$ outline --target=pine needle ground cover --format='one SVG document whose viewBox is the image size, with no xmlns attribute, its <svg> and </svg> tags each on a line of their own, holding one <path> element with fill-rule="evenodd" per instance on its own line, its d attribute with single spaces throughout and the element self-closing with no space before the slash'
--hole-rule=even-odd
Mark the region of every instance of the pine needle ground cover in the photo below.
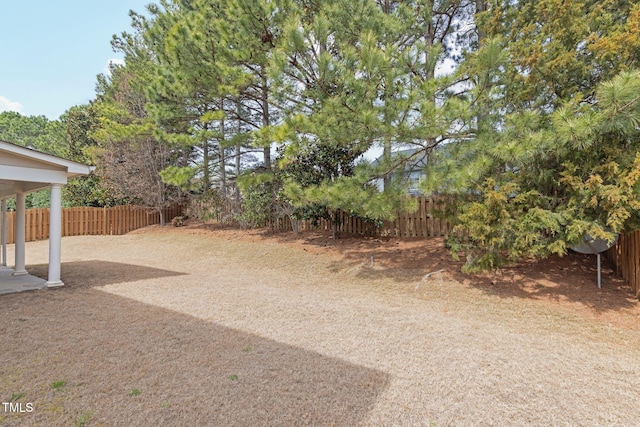
<svg viewBox="0 0 640 427">
<path fill-rule="evenodd" d="M 593 259 L 575 255 L 507 269 L 490 275 L 469 276 L 459 273 L 461 265 L 452 261 L 440 240 L 332 239 L 323 233 L 273 234 L 214 229 L 193 225 L 176 229 L 152 227 L 123 236 L 92 236 L 63 238 L 64 288 L 1 296 L 0 311 L 4 323 L 0 331 L 0 400 L 33 404 L 32 413 L 0 413 L 1 425 L 620 425 L 635 425 L 640 402 L 639 305 L 610 271 L 604 275 L 604 290 L 597 290 Z M 46 274 L 47 242 L 34 242 L 27 245 L 27 259 L 31 274 Z"/>
</svg>

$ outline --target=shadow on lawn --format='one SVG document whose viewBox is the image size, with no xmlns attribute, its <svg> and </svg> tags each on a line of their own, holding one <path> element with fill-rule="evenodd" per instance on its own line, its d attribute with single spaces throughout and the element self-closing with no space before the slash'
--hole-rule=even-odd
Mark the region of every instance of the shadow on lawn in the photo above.
<svg viewBox="0 0 640 427">
<path fill-rule="evenodd" d="M 356 268 L 358 277 L 370 280 L 386 278 L 413 286 L 421 281 L 426 274 L 444 270 L 449 277 L 459 282 L 500 298 L 518 298 L 543 299 L 567 302 L 577 302 L 600 312 L 638 307 L 638 302 L 622 279 L 616 275 L 607 261 L 603 259 L 602 279 L 603 289 L 597 289 L 597 267 L 595 255 L 584 255 L 570 252 L 564 257 L 553 256 L 544 260 L 522 262 L 517 265 L 505 267 L 496 272 L 476 274 L 465 274 L 461 272 L 463 262 L 454 260 L 446 248 L 442 238 L 411 239 L 381 238 L 366 238 L 359 236 L 344 236 L 334 241 L 327 232 L 311 231 L 294 235 L 290 232 L 280 233 L 264 233 L 262 238 L 275 240 L 284 243 L 295 241 L 329 252 L 338 251 L 344 260 L 331 263 L 330 271 L 335 272 L 345 271 L 345 261 L 349 268 Z"/>
<path fill-rule="evenodd" d="M 0 414 L 0 423 L 8 425 L 40 424 L 45 425 L 72 425 L 84 418 L 97 425 L 356 425 L 367 422 L 366 417 L 390 382 L 389 374 L 255 335 L 95 289 L 77 293 L 61 287 L 62 292 L 37 292 L 7 295 L 0 306 L 0 317 L 6 320 L 0 330 L 4 361 L 0 369 L 0 398 L 7 399 L 15 393 L 24 394 L 23 402 L 33 402 L 34 412 L 27 414 Z M 67 284 L 71 289 L 84 285 L 68 275 Z M 52 390 L 51 384 L 63 381 L 65 385 L 59 390 Z"/>
<path fill-rule="evenodd" d="M 496 295 L 502 298 L 535 298 L 562 301 L 575 302 L 588 306 L 598 312 L 635 308 L 638 304 L 629 287 L 614 271 L 606 260 L 602 259 L 602 289 L 597 288 L 597 264 L 595 255 L 584 255 L 571 252 L 563 257 L 553 256 L 543 260 L 521 262 L 517 265 L 505 267 L 494 273 L 487 273 L 475 275 L 465 275 L 458 270 L 453 276 L 457 280 L 475 287 L 489 294 Z"/>
<path fill-rule="evenodd" d="M 132 282 L 140 280 L 177 276 L 187 274 L 185 273 L 137 265 L 97 260 L 90 260 L 86 261 L 63 262 L 61 266 L 61 275 L 66 289 L 76 289 L 90 287 L 96 287 L 113 284 Z M 48 274 L 48 264 L 40 264 L 27 267 L 30 275 L 46 279 Z"/>
<path fill-rule="evenodd" d="M 578 303 L 597 312 L 617 311 L 638 308 L 638 301 L 621 278 L 615 274 L 608 262 L 603 259 L 603 289 L 597 289 L 596 256 L 570 253 L 563 257 L 554 256 L 544 260 L 524 262 L 514 266 L 504 267 L 496 272 L 471 275 L 461 273 L 463 261 L 454 261 L 441 238 L 419 238 L 403 239 L 380 237 L 375 238 L 345 235 L 334 241 L 329 231 L 307 230 L 300 233 L 257 230 L 244 231 L 215 224 L 205 225 L 192 224 L 192 228 L 214 233 L 218 231 L 225 233 L 226 238 L 272 241 L 292 246 L 307 253 L 332 255 L 328 270 L 333 273 L 342 273 L 348 270 L 357 277 L 368 280 L 389 279 L 406 288 L 410 293 L 426 274 L 443 270 L 448 277 L 462 284 L 478 289 L 487 294 L 506 299 L 513 298 L 534 299 Z"/>
</svg>

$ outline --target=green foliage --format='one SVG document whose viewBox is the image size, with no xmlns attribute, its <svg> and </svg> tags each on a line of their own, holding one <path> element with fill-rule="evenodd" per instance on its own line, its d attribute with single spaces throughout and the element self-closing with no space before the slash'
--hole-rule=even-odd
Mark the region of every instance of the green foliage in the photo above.
<svg viewBox="0 0 640 427">
<path fill-rule="evenodd" d="M 392 154 L 407 147 L 430 158 L 425 190 L 455 196 L 456 226 L 450 242 L 455 253 L 467 252 L 467 269 L 494 268 L 505 262 L 563 252 L 586 233 L 610 239 L 614 233 L 639 226 L 639 76 L 639 41 L 640 7 L 634 2 L 579 0 L 397 2 L 270 0 L 163 1 L 148 7 L 149 17 L 132 13 L 134 33 L 114 37 L 113 47 L 125 54 L 126 64 L 99 78 L 99 96 L 94 108 L 70 110 L 65 120 L 70 152 L 76 158 L 97 159 L 113 166 L 122 179 L 120 195 L 137 201 L 152 193 L 158 206 L 186 192 L 194 196 L 194 210 L 201 219 L 230 215 L 249 227 L 287 215 L 292 219 L 327 218 L 335 223 L 343 212 L 375 220 L 392 219 L 396 210 L 409 208 L 402 179 L 395 180 L 414 159 Z M 103 184 L 89 181 L 73 189 L 78 199 L 105 204 L 109 195 L 91 190 Z M 253 148 L 264 151 L 264 168 L 243 174 L 244 152 Z M 31 138 L 46 124 L 36 119 L 19 124 Z M 380 161 L 368 166 L 361 158 L 371 149 L 383 151 Z M 453 72 L 436 73 L 439 64 L 455 61 Z M 278 157 L 272 169 L 270 149 L 278 144 Z M 235 181 L 242 194 L 229 191 Z M 461 31 L 476 23 L 477 31 Z M 150 170 L 153 180 L 140 178 Z M 0 139 L 4 123 L 0 114 Z"/>
<path fill-rule="evenodd" d="M 185 167 L 170 165 L 160 171 L 160 176 L 164 183 L 182 188 L 188 190 L 191 186 L 192 181 L 196 175 L 198 171 L 197 169 L 191 166 L 183 166 Z"/>
<path fill-rule="evenodd" d="M 252 83 L 252 70 L 256 70 L 255 57 L 261 56 L 255 44 L 245 32 L 247 22 L 263 9 L 255 1 L 253 10 L 246 10 L 247 2 L 197 0 L 187 4 L 175 3 L 151 8 L 151 19 L 144 21 L 140 28 L 140 37 L 153 53 L 154 62 L 145 91 L 148 101 L 147 110 L 166 135 L 167 140 L 171 140 L 188 153 L 184 158 L 195 162 L 187 167 L 195 169 L 193 175 L 186 172 L 187 160 L 175 166 L 183 170 L 177 175 L 177 169 L 170 169 L 165 174 L 166 180 L 186 188 L 198 186 L 204 192 L 216 186 L 225 192 L 228 184 L 227 158 L 230 147 L 243 147 L 249 139 L 249 129 L 258 126 L 247 104 L 256 100 L 247 101 L 245 92 Z"/>
<path fill-rule="evenodd" d="M 619 232 L 639 227 L 638 146 L 640 112 L 638 108 L 640 73 L 627 71 L 639 67 L 636 46 L 640 43 L 637 30 L 640 10 L 633 2 L 533 0 L 529 1 L 490 2 L 487 10 L 476 17 L 480 32 L 486 36 L 477 52 L 467 53 L 461 68 L 471 84 L 468 90 L 476 100 L 474 106 L 478 133 L 470 139 L 453 139 L 431 157 L 425 191 L 456 195 L 456 214 L 450 218 L 458 223 L 449 242 L 455 254 L 467 253 L 466 270 L 490 268 L 525 257 L 540 257 L 563 253 L 586 234 L 610 240 Z"/>
<path fill-rule="evenodd" d="M 287 107 L 283 123 L 273 132 L 284 146 L 280 151 L 279 164 L 285 176 L 284 192 L 295 207 L 336 218 L 339 211 L 375 219 L 391 219 L 397 210 L 406 209 L 406 188 L 390 178 L 397 174 L 402 174 L 412 158 L 391 157 L 392 149 L 413 147 L 418 155 L 428 152 L 449 139 L 471 136 L 472 98 L 455 96 L 453 90 L 460 76 L 435 76 L 436 64 L 448 58 L 456 43 L 453 33 L 469 11 L 465 2 L 428 3 L 420 6 L 410 3 L 376 3 L 363 0 L 348 3 L 318 2 L 314 8 L 301 7 L 286 23 L 272 61 L 272 76 Z M 384 150 L 383 160 L 374 167 L 356 164 L 364 153 L 376 146 Z M 378 191 L 377 180 L 384 180 L 384 191 Z"/>
<path fill-rule="evenodd" d="M 23 116 L 18 113 L 8 112 L 0 113 L 0 139 L 20 145 L 27 146 L 54 155 L 84 164 L 92 164 L 94 160 L 92 154 L 96 144 L 89 134 L 93 130 L 97 120 L 93 107 L 86 105 L 72 107 L 61 116 L 59 120 L 51 121 L 42 116 Z M 63 188 L 63 205 L 67 207 L 72 206 L 109 206 L 119 202 L 108 190 L 98 176 L 92 174 L 87 177 L 80 177 L 72 179 Z M 49 207 L 49 190 L 45 190 L 27 194 L 26 201 L 26 208 L 42 208 Z"/>
<path fill-rule="evenodd" d="M 67 184 L 63 187 L 63 203 L 64 207 L 84 206 L 99 207 L 110 207 L 125 204 L 129 201 L 125 198 L 119 197 L 110 190 L 99 175 L 93 173 L 86 177 L 78 177 L 70 179 Z"/>
<path fill-rule="evenodd" d="M 95 165 L 99 148 L 98 141 L 93 137 L 99 126 L 98 109 L 93 105 L 83 105 L 70 108 L 59 118 L 65 127 L 67 144 L 66 149 L 66 158 L 81 163 Z M 68 206 L 90 206 L 97 207 L 112 206 L 125 202 L 122 198 L 118 198 L 103 181 L 99 175 L 92 173 L 88 176 L 71 179 L 63 188 L 63 203 Z"/>
<path fill-rule="evenodd" d="M 185 160 L 183 151 L 166 140 L 166 134 L 149 115 L 146 109 L 149 102 L 144 90 L 150 81 L 154 63 L 149 52 L 140 39 L 140 33 L 135 37 L 124 34 L 119 41 L 119 47 L 126 53 L 127 66 L 112 68 L 110 76 L 101 78 L 99 99 L 93 106 L 96 122 L 92 126 L 88 136 L 97 142 L 90 152 L 97 166 L 96 173 L 102 180 L 106 189 L 117 198 L 154 209 L 160 213 L 161 225 L 164 225 L 163 208 L 181 199 L 181 191 L 175 183 L 181 178 L 180 173 Z M 167 169 L 165 176 L 170 183 L 164 182 L 162 174 Z"/>
<path fill-rule="evenodd" d="M 271 147 L 278 142 L 281 147 L 279 159 L 282 191 L 260 185 L 245 188 L 243 196 L 253 214 L 243 220 L 253 224 L 266 215 L 268 200 L 274 201 L 278 212 L 289 212 L 293 202 L 300 216 L 304 212 L 336 218 L 338 210 L 376 219 L 389 218 L 406 204 L 405 189 L 388 178 L 403 171 L 410 159 L 389 162 L 391 149 L 412 146 L 425 153 L 452 137 L 471 136 L 472 100 L 453 93 L 460 76 L 435 77 L 437 63 L 456 57 L 453 53 L 462 45 L 455 33 L 473 13 L 472 3 L 461 1 L 433 2 L 426 3 L 321 0 L 313 3 L 294 0 L 196 0 L 187 2 L 164 2 L 148 5 L 148 16 L 132 13 L 133 33 L 113 37 L 113 47 L 125 55 L 126 67 L 113 66 L 110 76 L 99 76 L 99 126 L 89 133 L 101 143 L 93 156 L 104 159 L 107 153 L 116 152 L 123 163 L 131 157 L 108 144 L 140 138 L 153 139 L 168 144 L 171 152 L 159 173 L 163 182 L 195 194 L 204 202 L 211 189 L 223 199 L 230 195 L 231 177 L 242 175 L 244 149 L 258 148 L 263 151 L 265 169 L 271 169 Z M 383 147 L 386 161 L 375 167 L 355 166 L 363 153 L 372 148 Z M 385 192 L 378 191 L 376 181 L 385 179 Z M 228 158 L 235 156 L 234 170 L 229 169 Z M 128 152 L 137 152 L 135 143 L 126 147 Z"/>
<path fill-rule="evenodd" d="M 91 105 L 73 106 L 63 114 L 60 119 L 65 128 L 67 138 L 66 157 L 69 159 L 77 162 L 86 163 L 91 161 L 91 149 L 97 145 L 97 143 L 91 134 L 98 124 L 98 120 L 95 107 L 94 109 Z"/>
<path fill-rule="evenodd" d="M 517 260 L 524 256 L 543 257 L 552 253 L 563 254 L 566 248 L 563 242 L 556 239 L 563 231 L 566 221 L 562 215 L 540 207 L 541 194 L 534 190 L 523 192 L 514 182 L 498 187 L 493 179 L 487 179 L 482 188 L 482 198 L 464 205 L 463 209 L 457 213 L 457 223 L 448 242 L 454 255 L 464 252 L 468 258 L 463 270 L 469 272 L 484 269 L 494 269 L 506 262 Z"/>
<path fill-rule="evenodd" d="M 241 213 L 236 216 L 237 221 L 244 227 L 249 227 L 251 228 L 265 226 L 270 220 L 274 218 L 273 207 L 273 199 L 271 186 L 268 182 L 260 185 L 246 188 L 243 192 L 243 208 Z"/>
<path fill-rule="evenodd" d="M 31 148 L 51 154 L 60 156 L 64 154 L 65 140 L 62 124 L 58 121 L 49 121 L 45 116 L 24 116 L 15 112 L 0 112 L 0 140 Z M 26 194 L 25 203 L 26 208 L 45 208 L 49 207 L 50 192 L 46 190 Z M 8 207 L 11 211 L 15 209 L 15 199 L 8 200 Z"/>
<path fill-rule="evenodd" d="M 199 219 L 203 221 L 214 220 L 220 220 L 219 215 L 225 204 L 225 201 L 218 190 L 209 190 L 192 196 L 189 203 L 188 212 L 188 216 Z"/>
<path fill-rule="evenodd" d="M 467 202 L 460 205 L 455 229 L 450 244 L 455 254 L 463 250 L 467 255 L 466 269 L 495 268 L 504 262 L 517 260 L 523 257 L 543 257 L 553 254 L 564 254 L 569 246 L 578 242 L 587 234 L 612 241 L 616 233 L 640 227 L 640 100 L 640 72 L 622 72 L 612 80 L 603 83 L 594 91 L 596 103 L 570 102 L 555 111 L 548 122 L 534 116 L 540 113 L 516 114 L 509 116 L 501 133 L 493 135 L 491 147 L 479 140 L 474 143 L 454 146 L 435 159 L 430 174 L 432 189 L 440 176 L 446 177 L 441 187 L 448 191 L 465 188 L 456 184 L 457 178 L 462 177 L 465 183 Z M 449 173 L 453 170 L 471 170 L 457 174 Z"/>
<path fill-rule="evenodd" d="M 587 99 L 592 96 L 598 83 L 612 78 L 621 71 L 640 66 L 637 47 L 640 43 L 637 28 L 640 17 L 640 8 L 633 2 L 610 0 L 578 0 L 569 2 L 562 0 L 529 0 L 525 1 L 495 1 L 489 10 L 480 16 L 479 24 L 490 37 L 499 37 L 503 47 L 509 55 L 509 62 L 504 69 L 503 83 L 510 111 L 533 107 L 547 113 L 575 96 Z"/>
<path fill-rule="evenodd" d="M 276 171 L 258 170 L 245 173 L 239 177 L 238 184 L 243 196 L 241 212 L 236 215 L 236 220 L 244 227 L 261 227 L 281 217 L 291 213 L 288 209 L 290 205 L 282 190 L 283 183 L 280 174 Z"/>
<path fill-rule="evenodd" d="M 27 194 L 25 200 L 25 205 L 27 209 L 32 208 L 46 208 L 50 207 L 50 190 L 42 190 L 40 191 L 32 192 Z"/>
<path fill-rule="evenodd" d="M 64 128 L 61 122 L 57 120 L 51 121 L 43 116 L 24 116 L 19 113 L 6 111 L 0 113 L 0 140 L 13 143 L 18 145 L 30 147 L 43 152 L 59 156 L 64 156 L 66 143 L 65 138 Z"/>
</svg>

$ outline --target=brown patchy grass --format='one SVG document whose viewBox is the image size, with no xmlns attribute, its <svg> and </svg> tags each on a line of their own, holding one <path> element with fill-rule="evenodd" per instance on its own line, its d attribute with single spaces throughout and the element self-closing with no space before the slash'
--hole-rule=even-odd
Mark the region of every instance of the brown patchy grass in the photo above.
<svg viewBox="0 0 640 427">
<path fill-rule="evenodd" d="M 236 231 L 195 224 L 180 229 L 151 227 L 123 236 L 72 237 L 63 239 L 63 288 L 0 296 L 0 402 L 22 393 L 18 402 L 33 402 L 34 412 L 21 414 L 0 413 L 0 425 L 367 425 L 635 425 L 640 402 L 639 307 L 620 280 L 606 269 L 602 291 L 595 286 L 595 260 L 579 255 L 530 263 L 482 276 L 464 276 L 437 240 L 409 240 L 344 238 L 334 241 L 320 231 L 301 235 Z M 31 274 L 46 275 L 47 241 L 27 245 L 27 260 Z"/>
</svg>

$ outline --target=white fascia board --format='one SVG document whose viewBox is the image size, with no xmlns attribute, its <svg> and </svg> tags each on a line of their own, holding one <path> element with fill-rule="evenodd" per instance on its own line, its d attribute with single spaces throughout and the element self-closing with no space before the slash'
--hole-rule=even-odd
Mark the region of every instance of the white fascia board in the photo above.
<svg viewBox="0 0 640 427">
<path fill-rule="evenodd" d="M 26 157 L 49 165 L 53 165 L 63 167 L 68 170 L 70 176 L 87 175 L 93 170 L 92 167 L 41 152 L 31 149 L 13 144 L 0 141 L 0 150 L 20 156 Z"/>
<path fill-rule="evenodd" d="M 95 170 L 95 166 L 88 166 L 77 164 L 78 165 L 73 165 L 73 167 L 69 167 L 68 169 L 68 173 L 67 174 L 69 178 L 79 176 L 84 176 L 88 175 Z"/>
<path fill-rule="evenodd" d="M 13 166 L 7 166 L 3 165 L 0 169 L 0 180 L 20 181 L 29 182 L 51 184 L 58 184 L 65 185 L 67 182 L 67 172 L 65 171 L 42 169 L 29 168 Z"/>
</svg>

